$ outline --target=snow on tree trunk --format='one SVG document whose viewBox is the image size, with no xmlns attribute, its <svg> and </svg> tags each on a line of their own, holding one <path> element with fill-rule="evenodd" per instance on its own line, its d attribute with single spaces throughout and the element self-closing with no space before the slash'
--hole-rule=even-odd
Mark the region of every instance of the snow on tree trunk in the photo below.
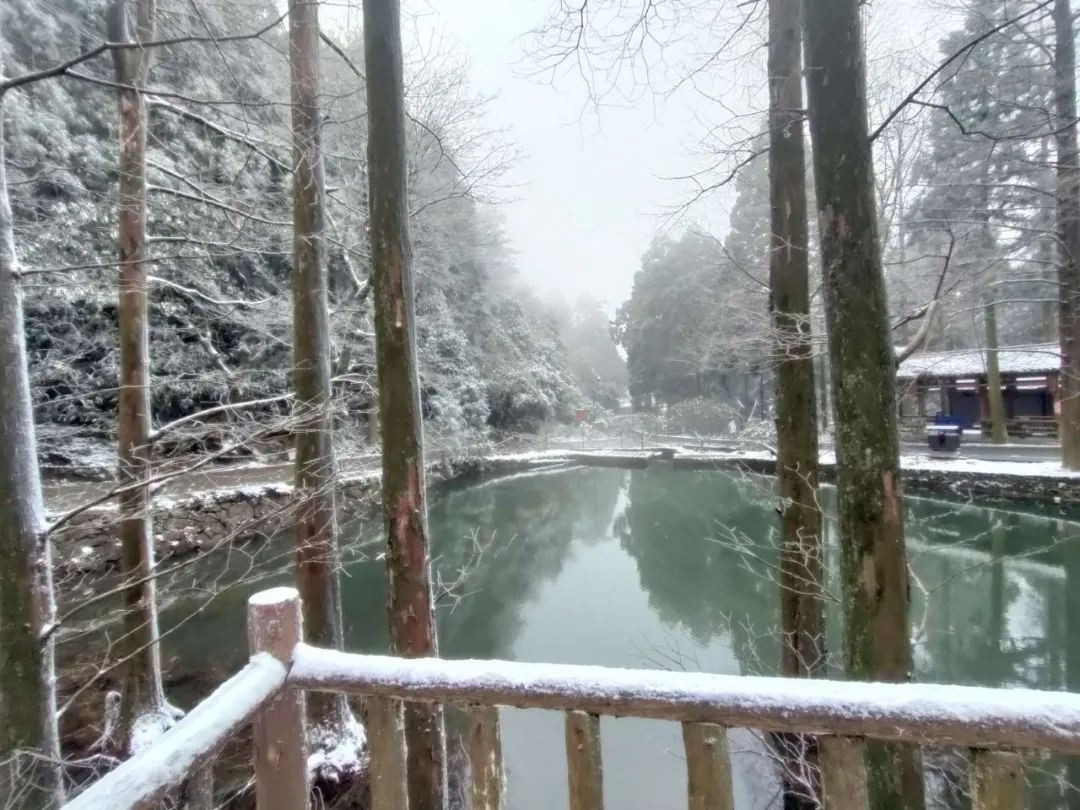
<svg viewBox="0 0 1080 810">
<path fill-rule="evenodd" d="M 44 510 L 37 459 L 25 345 L 20 285 L 4 159 L 3 96 L 0 92 L 0 372 L 5 382 L 0 388 L 0 534 L 0 797 L 17 797 L 18 806 L 34 809 L 61 805 L 63 798 L 54 678 L 54 643 L 49 629 L 55 620 L 50 549 L 45 533 Z"/>
<path fill-rule="evenodd" d="M 424 476 L 423 435 L 416 347 L 414 301 L 408 221 L 407 161 L 399 0 L 363 0 L 367 103 L 370 234 L 373 276 L 379 423 L 382 436 L 382 499 L 387 543 L 388 601 L 391 646 L 394 653 L 411 657 L 430 656 L 438 654 L 434 616 Z M 405 725 L 411 810 L 438 810 L 445 806 L 445 738 L 441 706 L 429 703 L 406 703 Z"/>
<path fill-rule="evenodd" d="M 818 470 L 818 433 L 809 305 L 807 197 L 804 153 L 800 10 L 800 0 L 769 0 L 769 43 L 768 74 L 770 78 L 769 153 L 771 211 L 770 266 L 770 302 L 774 347 L 778 483 L 780 503 L 780 585 L 781 672 L 787 676 L 805 677 L 823 674 L 825 662 L 824 629 L 824 603 L 822 592 L 821 514 L 817 498 Z M 811 738 L 780 738 L 777 743 L 787 760 L 785 778 L 785 808 L 816 806 L 799 775 L 810 771 L 799 763 L 806 744 L 809 759 L 816 756 Z"/>
<path fill-rule="evenodd" d="M 117 90 L 119 129 L 119 352 L 118 439 L 119 483 L 124 489 L 119 496 L 120 574 L 131 584 L 123 591 L 124 631 L 116 650 L 123 663 L 123 691 L 120 728 L 123 748 L 129 755 L 162 731 L 171 721 L 162 686 L 149 487 L 136 485 L 150 476 L 150 445 L 151 423 L 147 289 L 145 258 L 147 200 L 146 175 L 146 104 L 141 88 L 145 83 L 149 69 L 150 51 L 133 48 L 113 50 L 116 83 L 124 86 Z M 109 36 L 112 41 L 129 41 L 127 1 L 114 0 L 108 10 Z M 143 42 L 154 38 L 155 0 L 135 0 L 136 37 Z"/>
<path fill-rule="evenodd" d="M 899 682 L 909 679 L 912 661 L 908 627 L 909 596 L 902 495 L 900 491 L 894 348 L 891 343 L 875 203 L 872 158 L 867 121 L 865 60 L 858 0 L 816 0 L 803 6 L 809 103 L 831 365 L 838 473 L 837 484 L 842 561 L 845 667 L 850 678 Z M 875 809 L 922 807 L 922 775 L 917 748 L 874 745 L 867 747 Z"/>
<path fill-rule="evenodd" d="M 1057 225 L 1059 237 L 1059 275 L 1061 302 L 1059 325 L 1061 353 L 1061 372 L 1059 384 L 1060 422 L 1063 467 L 1074 470 L 1080 469 L 1080 151 L 1077 138 L 1076 64 L 1073 21 L 1070 0 L 1055 0 L 1054 11 L 1056 46 L 1054 58 L 1057 143 Z"/>
<path fill-rule="evenodd" d="M 322 647 L 342 649 L 343 640 L 336 516 L 329 314 L 325 241 L 325 185 L 319 104 L 320 82 L 318 56 L 319 34 L 318 5 L 294 0 L 289 4 L 289 20 L 293 150 L 293 260 L 292 275 L 294 354 L 293 366 L 295 455 L 297 580 L 303 606 L 305 639 Z M 344 695 L 311 693 L 307 700 L 312 748 L 336 748 L 355 724 Z"/>
</svg>

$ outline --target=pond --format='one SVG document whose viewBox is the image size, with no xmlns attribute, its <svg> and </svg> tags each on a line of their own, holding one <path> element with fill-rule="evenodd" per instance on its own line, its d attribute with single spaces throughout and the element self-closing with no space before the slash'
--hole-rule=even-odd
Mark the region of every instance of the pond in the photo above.
<svg viewBox="0 0 1080 810">
<path fill-rule="evenodd" d="M 777 668 L 777 588 L 770 574 L 776 559 L 775 505 L 769 479 L 718 472 L 579 468 L 442 488 L 433 500 L 429 517 L 440 581 L 454 584 L 439 611 L 440 646 L 443 656 L 698 670 L 734 674 L 773 674 Z M 1061 689 L 1080 686 L 1080 571 L 1079 524 L 1044 515 L 911 498 L 907 501 L 908 541 L 912 573 L 916 679 L 923 681 Z M 679 726 L 655 721 L 608 719 L 602 725 L 606 796 L 611 807 L 629 810 L 685 807 L 685 780 Z M 526 810 L 567 806 L 562 717 L 558 713 L 505 711 L 504 738 L 511 807 Z M 277 582 L 273 577 L 232 587 L 167 636 L 164 653 L 186 670 L 235 668 L 243 660 L 243 601 L 250 592 Z M 347 564 L 341 581 L 348 650 L 386 651 L 384 563 L 374 556 Z M 739 808 L 773 808 L 777 790 L 758 738 L 746 731 L 733 736 Z M 1058 806 L 1063 765 L 1043 759 L 1032 770 L 1039 785 L 1038 807 Z M 838 555 L 831 526 L 827 532 L 828 589 L 836 592 Z M 839 649 L 839 614 L 835 605 L 830 608 L 830 649 Z M 179 602 L 165 612 L 163 627 L 175 623 L 188 608 Z M 353 538 L 371 537 L 377 526 L 350 529 Z M 831 490 L 822 495 L 826 510 L 831 510 Z"/>
</svg>

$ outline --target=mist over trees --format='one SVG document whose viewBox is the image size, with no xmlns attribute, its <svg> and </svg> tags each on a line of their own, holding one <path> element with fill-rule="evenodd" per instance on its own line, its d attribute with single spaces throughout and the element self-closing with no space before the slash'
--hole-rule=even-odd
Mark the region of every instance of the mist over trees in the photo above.
<svg viewBox="0 0 1080 810">
<path fill-rule="evenodd" d="M 167 422 L 224 402 L 265 399 L 287 393 L 291 338 L 288 61 L 281 10 L 269 0 L 236 6 L 165 1 L 157 3 L 158 36 L 207 38 L 157 51 L 147 96 L 148 284 L 151 402 L 154 420 Z M 424 409 L 434 431 L 462 439 L 491 427 L 511 429 L 570 416 L 582 396 L 567 366 L 565 344 L 534 296 L 518 280 L 491 201 L 498 201 L 501 175 L 515 158 L 514 148 L 484 123 L 485 100 L 470 89 L 464 66 L 449 52 L 410 58 L 409 172 Z M 113 187 L 116 180 L 115 104 L 108 61 L 97 60 L 75 70 L 87 79 L 42 81 L 9 93 L 7 145 L 16 236 L 24 265 L 28 351 L 38 420 L 100 435 L 110 431 L 117 400 L 117 378 Z M 324 44 L 320 50 L 327 198 L 326 238 L 332 367 L 336 390 L 351 413 L 372 412 L 373 342 L 367 274 L 370 259 L 366 228 L 364 100 L 356 71 L 364 56 L 357 32 L 331 31 L 340 55 Z M 50 8 L 17 0 L 3 8 L 9 76 L 60 62 L 71 55 L 73 43 L 97 44 L 105 35 L 97 5 L 72 0 Z M 263 30 L 262 37 L 214 44 L 214 38 Z"/>
</svg>

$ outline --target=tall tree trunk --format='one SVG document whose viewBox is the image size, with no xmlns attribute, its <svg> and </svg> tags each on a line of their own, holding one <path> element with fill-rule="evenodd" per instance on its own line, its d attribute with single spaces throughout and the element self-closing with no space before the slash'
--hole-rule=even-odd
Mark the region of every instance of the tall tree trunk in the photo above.
<svg viewBox="0 0 1080 810">
<path fill-rule="evenodd" d="M 771 221 L 770 262 L 770 305 L 774 344 L 778 487 L 780 502 L 780 617 L 782 674 L 795 677 L 822 675 L 825 664 L 824 613 L 822 582 L 821 513 L 817 505 L 818 465 L 818 434 L 809 306 L 807 196 L 804 154 L 800 0 L 769 0 L 769 27 L 770 137 L 769 162 Z M 807 761 L 816 758 L 813 738 L 779 734 L 777 742 L 784 756 L 784 808 L 817 807 L 816 792 Z"/>
<path fill-rule="evenodd" d="M 1050 294 L 1051 290 L 1059 290 L 1058 281 L 1058 271 L 1055 265 L 1055 243 L 1054 234 L 1048 230 L 1039 237 L 1037 247 L 1037 274 L 1047 283 L 1040 286 L 1040 297 L 1047 299 L 1041 306 L 1042 340 L 1049 342 L 1059 341 L 1057 324 L 1061 298 L 1060 294 Z M 1048 136 L 1042 139 L 1039 160 L 1040 165 L 1049 167 L 1053 164 L 1052 139 Z"/>
<path fill-rule="evenodd" d="M 874 195 L 872 155 L 867 122 L 865 67 L 859 0 L 816 0 L 803 6 L 809 102 L 831 365 L 838 473 L 837 485 L 842 556 L 845 666 L 850 678 L 901 682 L 910 678 L 912 658 L 908 629 L 909 596 L 902 495 L 900 491 L 894 348 L 891 341 Z M 875 745 L 868 748 L 874 810 L 923 807 L 923 791 L 920 760 L 916 747 Z"/>
<path fill-rule="evenodd" d="M 307 0 L 289 0 L 289 20 L 293 150 L 293 256 L 292 279 L 294 351 L 295 485 L 298 498 L 295 528 L 298 590 L 302 598 L 305 639 L 322 647 L 341 649 L 343 644 L 335 499 L 336 467 L 334 457 L 329 314 L 325 241 L 325 181 L 321 139 L 318 5 Z M 314 747 L 338 743 L 351 723 L 350 711 L 344 695 L 311 693 L 307 700 L 312 742 Z"/>
<path fill-rule="evenodd" d="M 828 358 L 828 351 L 819 353 L 819 368 L 816 374 L 818 388 L 819 404 L 818 408 L 821 422 L 821 430 L 826 433 L 829 428 L 829 414 L 830 408 L 828 396 L 828 379 L 829 375 Z"/>
<path fill-rule="evenodd" d="M 387 545 L 390 638 L 394 653 L 412 657 L 437 655 L 426 505 L 422 421 L 416 348 L 414 300 L 408 215 L 407 161 L 399 0 L 364 0 L 364 34 L 369 137 L 368 151 L 370 238 L 372 250 L 379 422 L 382 435 L 382 496 Z M 410 802 L 412 810 L 436 810 L 445 807 L 445 737 L 441 708 L 436 704 L 408 703 L 405 712 Z"/>
<path fill-rule="evenodd" d="M 134 48 L 113 51 L 116 83 L 124 86 L 118 89 L 119 147 L 119 353 L 118 436 L 119 482 L 125 489 L 119 497 L 120 575 L 131 583 L 123 592 L 124 632 L 117 648 L 124 665 L 120 731 L 124 750 L 130 754 L 145 732 L 166 727 L 171 719 L 162 688 L 149 487 L 133 485 L 150 477 L 150 439 L 151 423 L 147 289 L 145 258 L 147 197 L 146 186 L 146 108 L 142 90 L 149 71 L 150 51 Z M 135 0 L 136 41 L 146 41 L 154 39 L 155 0 Z M 113 0 L 108 10 L 109 36 L 112 41 L 129 41 L 127 1 Z"/>
<path fill-rule="evenodd" d="M 1065 656 L 1064 689 L 1073 692 L 1080 692 L 1080 643 L 1076 640 L 1080 639 L 1080 547 L 1073 543 L 1067 543 L 1062 546 L 1062 561 L 1065 574 L 1064 593 L 1064 620 Z M 1071 810 L 1080 810 L 1080 792 L 1077 788 L 1080 784 L 1080 757 L 1069 757 L 1066 766 L 1066 780 L 1068 787 L 1066 794 L 1066 806 Z"/>
<path fill-rule="evenodd" d="M 1059 321 L 1059 332 L 1062 358 L 1060 383 L 1062 462 L 1067 469 L 1080 470 L 1080 151 L 1077 138 L 1076 66 L 1074 34 L 1070 0 L 1055 0 L 1054 15 L 1056 33 L 1055 66 L 1055 94 L 1057 142 L 1057 225 L 1059 236 L 1059 275 L 1061 302 Z"/>
<path fill-rule="evenodd" d="M 64 797 L 57 726 L 54 669 L 54 645 L 50 629 L 55 619 L 50 548 L 45 532 L 44 510 L 37 459 L 26 356 L 21 295 L 10 202 L 6 182 L 3 123 L 4 94 L 0 92 L 0 372 L 5 382 L 0 388 L 0 524 L 0 797 L 15 797 L 15 805 L 33 810 L 62 805 Z"/>
<path fill-rule="evenodd" d="M 987 380 L 987 393 L 991 425 L 991 442 L 1004 444 L 1008 440 L 1002 383 L 999 364 L 998 347 L 998 334 L 996 312 L 996 306 L 991 293 L 984 307 L 984 315 Z"/>
</svg>

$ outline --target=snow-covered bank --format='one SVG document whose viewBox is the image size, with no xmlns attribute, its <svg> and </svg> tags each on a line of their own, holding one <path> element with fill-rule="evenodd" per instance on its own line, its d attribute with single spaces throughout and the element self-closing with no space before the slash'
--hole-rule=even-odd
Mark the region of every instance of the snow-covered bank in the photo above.
<svg viewBox="0 0 1080 810">
<path fill-rule="evenodd" d="M 158 496 L 153 500 L 158 559 L 176 557 L 227 545 L 272 537 L 291 526 L 290 508 L 294 492 L 291 484 L 282 482 L 231 484 L 175 496 Z M 1057 462 L 1014 462 L 908 454 L 900 459 L 906 492 L 944 496 L 984 503 L 1044 503 L 1067 509 L 1080 508 L 1080 473 L 1063 470 Z M 641 469 L 652 465 L 678 469 L 727 470 L 775 475 L 776 459 L 767 449 L 712 451 L 670 446 L 633 450 L 547 449 L 439 460 L 429 465 L 429 483 L 477 479 L 577 465 Z M 118 558 L 119 548 L 113 533 L 114 510 L 107 504 L 80 514 L 55 534 L 56 565 L 64 571 L 104 570 Z M 380 473 L 370 468 L 346 473 L 340 478 L 338 504 L 343 522 L 371 514 Z M 832 450 L 821 455 L 822 480 L 835 480 L 836 464 Z M 286 466 L 276 472 L 284 477 L 289 474 Z"/>
<path fill-rule="evenodd" d="M 905 491 L 915 494 L 942 495 L 984 503 L 1042 503 L 1072 509 L 1080 509 L 1080 472 L 1064 470 L 1058 461 L 1015 462 L 955 457 L 937 457 L 926 454 L 903 454 L 901 458 L 901 470 Z M 671 463 L 677 469 L 733 469 L 768 475 L 776 473 L 776 456 L 766 451 L 747 450 L 717 453 L 679 450 Z M 836 479 L 836 456 L 831 450 L 821 453 L 821 477 L 828 482 Z"/>
<path fill-rule="evenodd" d="M 272 537 L 292 526 L 291 508 L 295 489 L 290 483 L 280 482 L 237 484 L 191 492 L 182 496 L 156 496 L 153 500 L 156 554 L 161 560 Z M 82 512 L 61 527 L 53 537 L 55 565 L 63 572 L 84 572 L 105 570 L 119 559 L 120 547 L 114 532 L 115 508 L 109 501 L 100 506 Z M 428 483 L 433 484 L 455 480 L 516 473 L 527 470 L 541 470 L 569 463 L 571 454 L 564 450 L 544 450 L 436 461 L 428 465 Z M 380 473 L 377 469 L 363 469 L 343 474 L 339 479 L 337 505 L 342 523 L 373 514 Z M 55 521 L 64 510 L 55 510 L 49 517 Z"/>
</svg>

